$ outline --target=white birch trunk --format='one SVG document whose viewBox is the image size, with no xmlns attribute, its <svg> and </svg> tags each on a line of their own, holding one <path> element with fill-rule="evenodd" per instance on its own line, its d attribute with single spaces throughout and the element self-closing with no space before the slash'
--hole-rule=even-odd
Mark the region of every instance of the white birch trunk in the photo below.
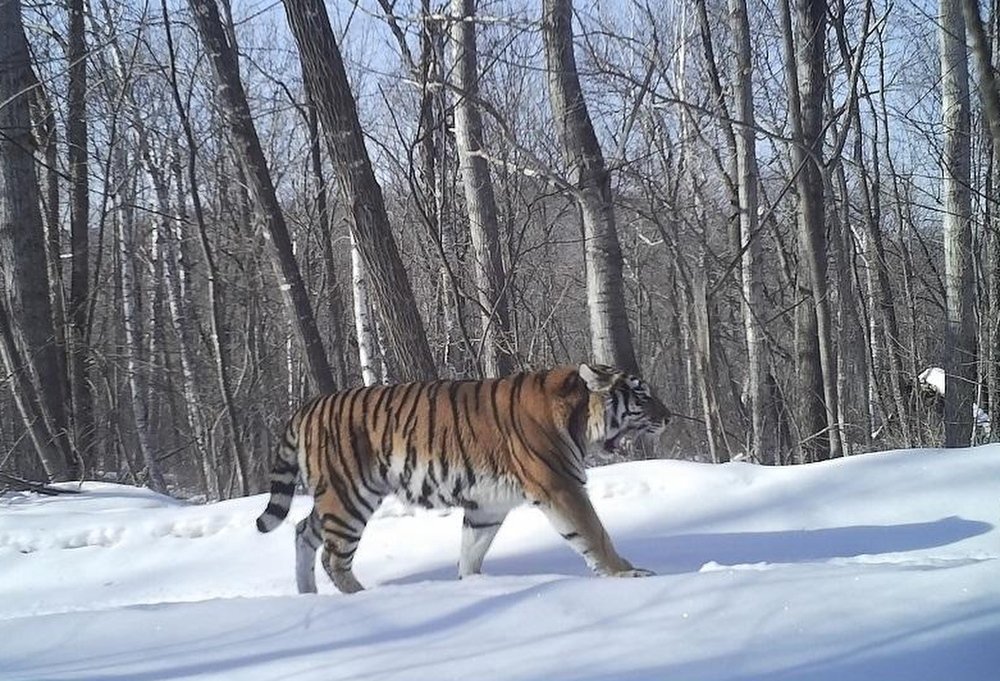
<svg viewBox="0 0 1000 681">
<path fill-rule="evenodd" d="M 380 383 L 382 379 L 380 375 L 381 363 L 378 358 L 379 354 L 373 319 L 369 302 L 367 278 L 363 261 L 352 231 L 351 242 L 352 283 L 354 317 L 360 367 L 364 384 L 369 385 Z"/>
</svg>

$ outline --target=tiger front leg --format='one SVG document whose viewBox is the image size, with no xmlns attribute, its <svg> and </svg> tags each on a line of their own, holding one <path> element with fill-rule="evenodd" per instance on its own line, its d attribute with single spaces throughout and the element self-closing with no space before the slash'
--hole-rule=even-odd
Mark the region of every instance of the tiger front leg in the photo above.
<svg viewBox="0 0 1000 681">
<path fill-rule="evenodd" d="M 635 567 L 617 553 L 608 534 L 596 513 L 584 487 L 575 485 L 550 493 L 546 500 L 540 500 L 538 505 L 558 532 L 584 559 L 592 571 L 598 575 L 620 577 L 641 577 L 655 575 L 652 571 Z"/>
<path fill-rule="evenodd" d="M 497 511 L 489 511 L 481 509 L 468 509 L 464 510 L 461 550 L 459 564 L 459 578 L 480 573 L 484 558 L 507 514 L 507 510 Z"/>
</svg>

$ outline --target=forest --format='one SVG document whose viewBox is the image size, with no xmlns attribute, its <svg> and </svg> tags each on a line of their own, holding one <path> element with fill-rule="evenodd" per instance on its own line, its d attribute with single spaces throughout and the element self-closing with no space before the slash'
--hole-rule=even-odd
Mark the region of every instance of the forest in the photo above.
<svg viewBox="0 0 1000 681">
<path fill-rule="evenodd" d="M 614 456 L 796 464 L 903 446 L 969 446 L 1000 434 L 1000 97 L 996 81 L 1000 4 L 960 0 L 587 0 L 360 0 L 326 3 L 321 0 L 0 0 L 0 486 L 83 479 L 141 485 L 182 498 L 215 500 L 261 492 L 284 419 L 312 395 L 364 384 L 498 376 L 524 369 L 593 361 L 640 373 L 675 414 L 663 448 L 630 447 Z"/>
</svg>

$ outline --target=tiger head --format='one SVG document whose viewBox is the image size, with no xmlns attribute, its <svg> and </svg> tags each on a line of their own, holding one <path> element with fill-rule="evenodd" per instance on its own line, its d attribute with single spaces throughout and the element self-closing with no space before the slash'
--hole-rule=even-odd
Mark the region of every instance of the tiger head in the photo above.
<svg viewBox="0 0 1000 681">
<path fill-rule="evenodd" d="M 608 366 L 592 364 L 580 364 L 579 373 L 592 395 L 603 399 L 604 422 L 594 424 L 593 439 L 602 439 L 605 450 L 610 452 L 617 448 L 623 438 L 647 434 L 658 436 L 662 434 L 671 415 L 671 411 L 654 395 L 645 381 L 638 377 Z"/>
</svg>

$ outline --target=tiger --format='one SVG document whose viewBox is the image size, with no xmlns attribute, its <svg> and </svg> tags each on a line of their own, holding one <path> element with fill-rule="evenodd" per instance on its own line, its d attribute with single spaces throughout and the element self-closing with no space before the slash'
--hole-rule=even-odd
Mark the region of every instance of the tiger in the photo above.
<svg viewBox="0 0 1000 681">
<path fill-rule="evenodd" d="M 614 451 L 625 438 L 662 434 L 672 413 L 641 378 L 608 366 L 585 363 L 485 380 L 447 380 L 361 387 L 314 398 L 291 416 L 278 445 L 271 473 L 269 503 L 256 522 L 259 532 L 271 532 L 287 517 L 299 474 L 313 498 L 313 510 L 295 526 L 296 582 L 299 593 L 316 593 L 316 553 L 322 544 L 322 565 L 337 589 L 347 595 L 364 589 L 353 573 L 353 558 L 367 522 L 385 496 L 394 494 L 407 504 L 431 508 L 461 508 L 464 512 L 458 569 L 459 579 L 480 573 L 484 558 L 509 511 L 525 503 L 537 507 L 597 576 L 645 577 L 655 573 L 635 567 L 617 553 L 586 492 L 585 457 L 594 450 Z"/>
</svg>

